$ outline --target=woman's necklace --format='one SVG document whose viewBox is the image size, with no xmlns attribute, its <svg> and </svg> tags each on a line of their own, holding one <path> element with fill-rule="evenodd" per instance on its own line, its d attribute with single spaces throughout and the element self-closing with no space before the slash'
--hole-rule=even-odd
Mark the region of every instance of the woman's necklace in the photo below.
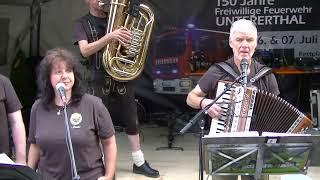
<svg viewBox="0 0 320 180">
<path fill-rule="evenodd" d="M 66 105 L 62 106 L 56 104 L 60 104 L 57 102 L 55 102 L 55 104 L 57 111 L 57 115 L 61 115 L 62 112 L 60 112 L 64 110 L 64 106 L 66 106 L 70 104 L 71 103 L 71 99 L 68 101 L 67 101 Z"/>
<path fill-rule="evenodd" d="M 62 106 L 57 106 L 57 115 L 60 115 L 63 108 Z"/>
</svg>

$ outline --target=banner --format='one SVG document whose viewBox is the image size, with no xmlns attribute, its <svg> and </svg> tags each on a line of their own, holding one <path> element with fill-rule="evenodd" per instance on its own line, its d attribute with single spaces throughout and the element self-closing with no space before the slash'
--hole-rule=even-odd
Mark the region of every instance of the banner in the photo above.
<svg viewBox="0 0 320 180">
<path fill-rule="evenodd" d="M 244 18 L 252 21 L 256 24 L 259 31 L 286 31 L 309 30 L 320 30 L 320 21 L 318 20 L 320 13 L 320 2 L 316 0 L 219 0 L 212 2 L 212 7 L 205 11 L 206 20 L 211 19 L 207 25 L 207 28 L 224 31 L 229 29 L 231 24 L 236 20 Z M 206 23 L 202 24 L 206 26 Z"/>
<path fill-rule="evenodd" d="M 199 24 L 203 28 L 221 31 L 228 32 L 232 23 L 237 20 L 243 18 L 251 20 L 256 24 L 258 31 L 258 44 L 257 49 L 269 51 L 272 49 L 281 49 L 292 54 L 287 54 L 288 58 L 307 57 L 311 57 L 320 56 L 320 23 L 319 19 L 320 15 L 320 1 L 314 0 L 235 0 L 219 0 L 212 2 L 212 6 L 205 11 L 203 20 Z M 288 49 L 293 51 L 287 51 Z"/>
</svg>

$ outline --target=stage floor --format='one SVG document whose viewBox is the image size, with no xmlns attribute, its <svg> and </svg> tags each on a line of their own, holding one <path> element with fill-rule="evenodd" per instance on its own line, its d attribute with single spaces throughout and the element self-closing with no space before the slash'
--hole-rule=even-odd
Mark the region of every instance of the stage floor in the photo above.
<svg viewBox="0 0 320 180">
<path fill-rule="evenodd" d="M 167 134 L 167 127 L 145 126 L 142 128 L 141 141 L 142 149 L 146 158 L 151 166 L 159 170 L 161 176 L 158 178 L 148 178 L 144 176 L 135 174 L 132 173 L 132 160 L 127 137 L 124 132 L 117 132 L 116 137 L 118 148 L 118 154 L 116 174 L 117 180 L 143 180 L 147 179 L 168 180 L 198 180 L 198 139 L 193 133 L 187 133 L 183 135 L 179 135 L 174 138 L 173 146 L 181 147 L 185 150 L 156 150 L 157 147 L 167 146 L 167 136 L 162 136 Z M 320 167 L 309 167 L 307 176 L 315 180 L 320 179 Z M 279 180 L 282 178 L 278 175 L 272 175 L 269 180 Z M 204 179 L 206 180 L 208 175 L 204 175 Z M 211 177 L 207 179 L 211 180 Z"/>
</svg>

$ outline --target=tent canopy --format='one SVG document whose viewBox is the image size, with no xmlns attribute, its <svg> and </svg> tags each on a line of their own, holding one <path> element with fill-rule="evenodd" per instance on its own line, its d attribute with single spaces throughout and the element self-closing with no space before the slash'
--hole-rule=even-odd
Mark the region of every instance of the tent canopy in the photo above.
<svg viewBox="0 0 320 180">
<path fill-rule="evenodd" d="M 37 1 L 43 3 L 50 1 L 51 0 L 0 0 L 0 5 L 4 5 L 17 6 L 31 6 L 33 2 L 33 1 Z"/>
<path fill-rule="evenodd" d="M 3 5 L 7 5 L 22 6 L 29 6 L 31 5 L 33 0 L 0 0 L 0 4 Z"/>
</svg>

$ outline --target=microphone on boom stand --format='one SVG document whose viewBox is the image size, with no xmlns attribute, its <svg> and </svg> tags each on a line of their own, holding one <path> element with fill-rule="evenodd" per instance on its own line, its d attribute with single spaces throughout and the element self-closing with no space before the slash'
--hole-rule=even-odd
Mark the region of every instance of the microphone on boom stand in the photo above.
<svg viewBox="0 0 320 180">
<path fill-rule="evenodd" d="M 243 79 L 243 74 L 242 74 L 236 78 L 230 85 L 226 86 L 226 88 L 209 104 L 202 109 L 191 119 L 187 125 L 180 130 L 180 134 L 184 134 L 187 130 L 193 126 L 194 124 L 199 123 L 200 130 L 199 133 L 199 180 L 203 180 L 203 169 L 204 171 L 203 162 L 203 150 L 202 152 L 203 141 L 202 139 L 204 135 L 204 117 L 207 113 L 207 111 L 213 104 L 217 102 L 217 100 L 221 97 L 228 91 L 229 91 L 234 84 L 239 82 L 240 79 Z M 248 60 L 247 62 L 247 68 L 248 66 Z"/>
<path fill-rule="evenodd" d="M 249 64 L 247 59 L 243 59 L 240 61 L 240 65 L 242 80 L 242 84 L 245 88 L 247 85 L 247 71 Z"/>
<path fill-rule="evenodd" d="M 64 105 L 63 110 L 64 108 L 64 113 L 65 125 L 66 135 L 65 140 L 66 138 L 66 143 L 70 159 L 71 163 L 72 176 L 72 180 L 80 180 L 80 176 L 78 174 L 75 162 L 74 154 L 73 149 L 71 137 L 70 129 L 68 121 L 68 116 L 66 108 L 67 108 L 67 101 L 65 91 L 65 84 L 61 82 L 58 82 L 55 87 L 56 89 L 59 93 L 60 97 L 63 102 Z"/>
</svg>

